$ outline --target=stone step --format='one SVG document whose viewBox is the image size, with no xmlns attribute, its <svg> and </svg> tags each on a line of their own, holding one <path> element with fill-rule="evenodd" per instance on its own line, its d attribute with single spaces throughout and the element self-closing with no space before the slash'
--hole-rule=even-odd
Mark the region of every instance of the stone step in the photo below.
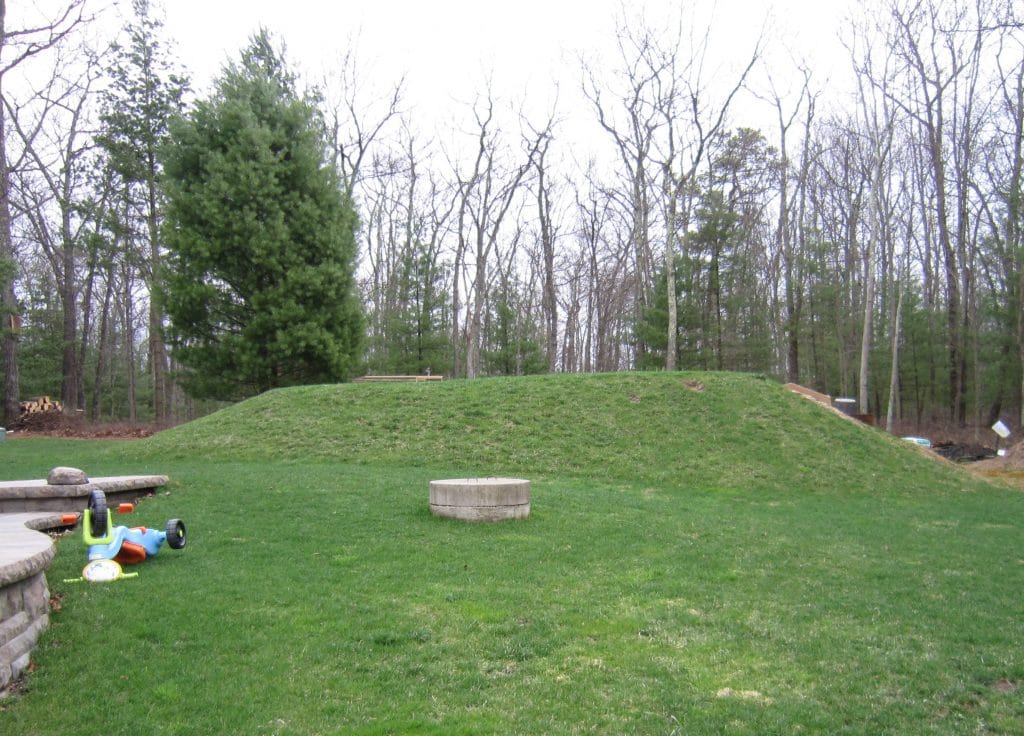
<svg viewBox="0 0 1024 736">
<path fill-rule="evenodd" d="M 86 509 L 90 492 L 97 488 L 104 491 L 108 499 L 108 506 L 114 507 L 119 503 L 134 503 L 140 498 L 153 493 L 167 484 L 168 478 L 163 475 L 132 475 L 89 478 L 87 483 L 55 484 L 42 480 L 0 481 L 0 513 L 17 513 L 42 511 L 65 512 L 76 512 Z"/>
</svg>

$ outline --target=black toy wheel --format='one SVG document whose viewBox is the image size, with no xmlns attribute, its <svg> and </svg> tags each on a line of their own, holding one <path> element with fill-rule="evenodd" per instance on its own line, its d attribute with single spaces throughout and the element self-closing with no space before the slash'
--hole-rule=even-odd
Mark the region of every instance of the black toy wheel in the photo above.
<svg viewBox="0 0 1024 736">
<path fill-rule="evenodd" d="M 105 495 L 102 490 L 97 489 L 90 492 L 88 507 L 91 517 L 90 534 L 96 538 L 101 538 L 105 536 L 107 532 L 108 511 L 106 503 Z"/>
<path fill-rule="evenodd" d="M 166 529 L 166 539 L 169 546 L 173 549 L 178 550 L 184 548 L 186 543 L 186 529 L 184 523 L 178 519 L 172 519 L 167 522 Z"/>
</svg>

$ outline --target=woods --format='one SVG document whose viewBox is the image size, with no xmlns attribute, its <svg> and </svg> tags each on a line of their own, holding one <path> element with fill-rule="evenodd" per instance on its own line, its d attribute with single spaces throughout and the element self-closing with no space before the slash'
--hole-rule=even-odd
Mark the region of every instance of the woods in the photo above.
<svg viewBox="0 0 1024 736">
<path fill-rule="evenodd" d="M 770 27 L 745 48 L 688 3 L 655 25 L 622 9 L 604 54 L 575 59 L 579 84 L 546 109 L 525 96 L 509 97 L 483 78 L 473 100 L 449 103 L 452 124 L 443 127 L 409 103 L 405 78 L 371 88 L 358 47 L 339 41 L 338 60 L 328 75 L 296 78 L 316 122 L 316 154 L 339 200 L 354 206 L 352 251 L 330 274 L 302 259 L 301 237 L 288 230 L 280 258 L 255 293 L 266 295 L 286 280 L 346 285 L 360 297 L 315 330 L 360 324 L 343 342 L 361 351 L 326 371 L 298 345 L 314 342 L 303 301 L 254 299 L 249 308 L 269 324 L 260 344 L 299 359 L 291 381 L 339 380 L 361 373 L 427 373 L 470 378 L 531 373 L 702 368 L 759 372 L 858 400 L 862 412 L 888 424 L 1020 422 L 1024 380 L 1024 20 L 1017 5 L 999 0 L 879 0 L 861 5 L 842 31 L 849 86 L 821 77 Z M 203 387 L 189 379 L 191 346 L 214 339 L 215 328 L 159 294 L 220 290 L 227 272 L 213 268 L 234 261 L 235 275 L 257 271 L 262 257 L 248 248 L 300 206 L 250 181 L 244 197 L 211 191 L 189 202 L 182 194 L 200 174 L 184 164 L 188 140 L 169 134 L 213 103 L 190 89 L 189 74 L 175 59 L 155 2 L 136 0 L 120 8 L 131 21 L 113 38 L 104 38 L 98 18 L 114 6 L 76 2 L 57 4 L 47 16 L 12 19 L 0 3 L 0 291 L 2 295 L 5 423 L 14 421 L 18 400 L 45 393 L 91 418 L 171 422 L 203 411 L 202 398 L 235 399 L 279 384 L 266 375 L 257 381 L 235 362 L 217 363 L 216 380 Z M 201 216 L 214 227 L 206 242 L 184 225 Z M 180 257 L 192 247 L 212 260 L 196 271 Z M 288 51 L 268 30 L 267 49 L 287 61 Z M 246 212 L 261 227 L 230 232 Z M 241 308 L 231 297 L 221 311 Z"/>
</svg>

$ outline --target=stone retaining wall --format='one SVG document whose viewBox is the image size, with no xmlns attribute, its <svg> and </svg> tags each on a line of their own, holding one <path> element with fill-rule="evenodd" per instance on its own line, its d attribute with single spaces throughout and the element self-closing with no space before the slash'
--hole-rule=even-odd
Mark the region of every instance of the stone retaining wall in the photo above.
<svg viewBox="0 0 1024 736">
<path fill-rule="evenodd" d="M 0 513 L 16 513 L 42 511 L 80 512 L 86 508 L 90 492 L 96 488 L 104 491 L 108 501 L 108 507 L 113 507 L 122 502 L 134 502 L 166 485 L 169 479 L 162 475 L 116 476 L 90 478 L 81 483 L 53 483 L 46 480 L 0 481 Z"/>
<path fill-rule="evenodd" d="M 45 572 L 55 555 L 55 548 L 49 536 L 37 530 L 62 526 L 61 516 L 57 514 L 24 513 L 0 515 L 0 537 L 4 541 L 0 545 L 0 694 L 28 668 L 30 654 L 41 634 L 48 627 L 49 593 Z"/>
</svg>

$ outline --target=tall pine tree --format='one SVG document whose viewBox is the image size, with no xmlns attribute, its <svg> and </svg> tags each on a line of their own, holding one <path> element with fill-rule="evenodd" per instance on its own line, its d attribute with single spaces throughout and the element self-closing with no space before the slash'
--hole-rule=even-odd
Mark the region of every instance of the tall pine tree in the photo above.
<svg viewBox="0 0 1024 736">
<path fill-rule="evenodd" d="M 299 94 L 284 59 L 264 29 L 252 38 L 239 63 L 226 66 L 210 98 L 197 104 L 190 115 L 173 125 L 164 159 L 168 200 L 166 227 L 167 259 L 161 293 L 169 320 L 168 341 L 185 371 L 184 386 L 194 396 L 234 400 L 278 386 L 347 380 L 357 367 L 364 326 L 354 280 L 356 214 L 327 158 L 322 120 L 312 99 Z"/>
</svg>

